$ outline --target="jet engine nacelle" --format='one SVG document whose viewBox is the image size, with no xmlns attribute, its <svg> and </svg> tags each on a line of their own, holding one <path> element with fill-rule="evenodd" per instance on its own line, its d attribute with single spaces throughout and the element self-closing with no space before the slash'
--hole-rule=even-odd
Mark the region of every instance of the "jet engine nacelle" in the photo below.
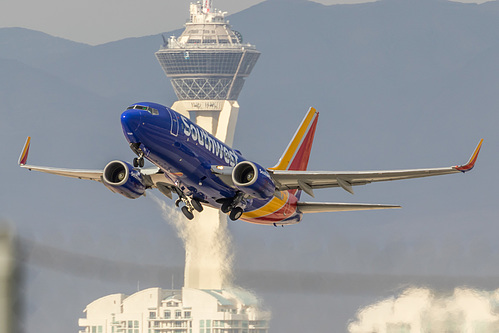
<svg viewBox="0 0 499 333">
<path fill-rule="evenodd" d="M 275 192 L 275 185 L 267 170 L 254 162 L 242 161 L 235 166 L 232 173 L 232 181 L 241 191 L 253 197 L 262 199 L 272 197 Z"/>
<path fill-rule="evenodd" d="M 116 160 L 107 164 L 103 172 L 103 184 L 112 191 L 131 199 L 135 199 L 145 194 L 146 188 L 143 178 L 140 171 L 136 170 L 129 164 L 125 162 Z"/>
</svg>

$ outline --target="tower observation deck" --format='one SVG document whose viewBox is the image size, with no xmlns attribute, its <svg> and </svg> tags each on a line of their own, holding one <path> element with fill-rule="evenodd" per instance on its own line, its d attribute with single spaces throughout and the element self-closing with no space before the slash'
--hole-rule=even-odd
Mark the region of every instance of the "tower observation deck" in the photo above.
<svg viewBox="0 0 499 333">
<path fill-rule="evenodd" d="M 173 36 L 168 39 L 160 50 L 156 52 L 156 56 L 166 74 L 171 80 L 172 85 L 179 100 L 236 100 L 243 86 L 245 77 L 249 76 L 260 54 L 253 45 L 243 43 L 242 36 L 238 31 L 233 31 L 225 17 L 225 12 L 211 10 L 211 0 L 204 0 L 203 3 L 190 3 L 190 19 L 186 24 L 186 28 L 179 38 Z"/>
<path fill-rule="evenodd" d="M 254 45 L 243 43 L 242 35 L 232 29 L 225 17 L 227 13 L 217 10 L 212 10 L 212 0 L 204 0 L 190 4 L 190 17 L 183 32 L 178 38 L 172 35 L 169 39 L 164 38 L 164 44 L 155 54 L 166 75 L 170 79 L 178 100 L 172 108 L 188 117 L 227 144 L 232 145 L 239 108 L 237 99 L 243 87 L 245 78 L 249 76 L 260 55 Z"/>
</svg>

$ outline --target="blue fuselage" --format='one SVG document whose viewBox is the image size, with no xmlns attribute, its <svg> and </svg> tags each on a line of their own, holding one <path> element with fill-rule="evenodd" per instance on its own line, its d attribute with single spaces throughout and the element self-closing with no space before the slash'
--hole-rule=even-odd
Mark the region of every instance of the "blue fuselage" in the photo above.
<svg viewBox="0 0 499 333">
<path fill-rule="evenodd" d="M 224 166 L 233 167 L 238 163 L 246 160 L 239 152 L 231 148 L 185 117 L 167 107 L 154 103 L 138 103 L 142 109 L 136 109 L 134 104 L 121 114 L 121 121 L 124 134 L 128 142 L 132 144 L 140 144 L 140 148 L 144 153 L 144 157 L 162 170 L 169 181 L 177 186 L 185 195 L 205 203 L 213 207 L 219 208 L 224 199 L 236 197 L 237 190 L 223 182 L 219 177 L 212 172 L 212 166 Z M 264 199 L 248 199 L 244 212 L 258 209 L 267 204 L 272 198 Z M 299 219 L 302 214 L 292 214 L 295 216 L 288 215 L 286 219 Z"/>
<path fill-rule="evenodd" d="M 147 159 L 164 171 L 166 176 L 178 186 L 187 195 L 216 206 L 220 206 L 215 200 L 222 198 L 229 198 L 235 196 L 235 191 L 224 183 L 211 172 L 212 165 L 233 166 L 238 162 L 244 160 L 242 156 L 232 149 L 183 116 L 170 109 L 158 104 L 150 103 L 139 103 L 155 109 L 159 112 L 155 115 L 146 110 L 130 109 L 123 112 L 121 119 L 123 129 L 125 136 L 130 143 L 140 143 L 140 147 L 144 152 Z"/>
</svg>

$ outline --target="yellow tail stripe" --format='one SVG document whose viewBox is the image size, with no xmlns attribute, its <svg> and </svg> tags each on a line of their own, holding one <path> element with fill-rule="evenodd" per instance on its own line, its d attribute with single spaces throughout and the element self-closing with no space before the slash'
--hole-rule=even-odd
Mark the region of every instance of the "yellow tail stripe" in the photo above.
<svg viewBox="0 0 499 333">
<path fill-rule="evenodd" d="M 303 122 L 292 141 L 289 145 L 285 153 L 282 157 L 277 166 L 268 169 L 275 170 L 285 170 L 288 168 L 292 158 L 295 154 L 299 146 L 303 139 L 306 135 L 311 122 L 313 121 L 316 110 L 315 108 L 311 107 L 308 113 Z"/>
</svg>

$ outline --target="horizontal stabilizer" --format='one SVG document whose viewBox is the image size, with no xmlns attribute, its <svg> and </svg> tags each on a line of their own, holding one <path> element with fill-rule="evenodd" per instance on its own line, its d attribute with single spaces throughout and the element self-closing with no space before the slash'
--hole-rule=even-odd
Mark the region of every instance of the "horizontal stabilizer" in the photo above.
<svg viewBox="0 0 499 333">
<path fill-rule="evenodd" d="M 310 213 L 331 212 L 354 211 L 367 210 L 386 209 L 390 209 L 401 208 L 401 206 L 395 205 L 371 204 L 342 203 L 327 203 L 305 202 L 297 202 L 297 209 L 303 213 Z"/>
</svg>

